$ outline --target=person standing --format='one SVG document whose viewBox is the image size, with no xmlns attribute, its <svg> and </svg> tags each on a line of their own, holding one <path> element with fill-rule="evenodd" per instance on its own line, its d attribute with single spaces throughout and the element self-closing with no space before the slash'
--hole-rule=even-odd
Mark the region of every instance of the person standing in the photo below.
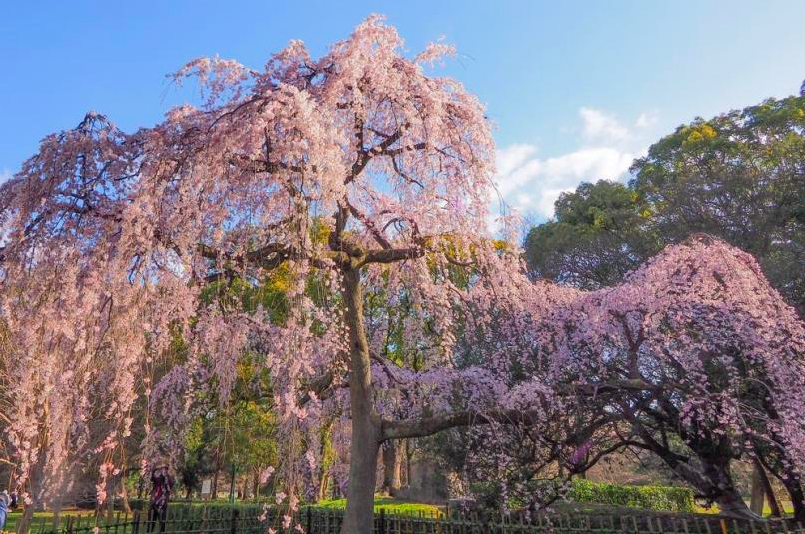
<svg viewBox="0 0 805 534">
<path fill-rule="evenodd" d="M 151 477 L 152 489 L 149 510 L 147 532 L 151 533 L 154 528 L 155 521 L 159 521 L 160 525 L 160 533 L 166 532 L 167 511 L 170 495 L 174 481 L 170 474 L 167 465 L 152 469 Z"/>
<path fill-rule="evenodd" d="M 7 518 L 9 507 L 11 500 L 7 491 L 3 490 L 0 494 L 0 531 L 4 530 Z"/>
</svg>

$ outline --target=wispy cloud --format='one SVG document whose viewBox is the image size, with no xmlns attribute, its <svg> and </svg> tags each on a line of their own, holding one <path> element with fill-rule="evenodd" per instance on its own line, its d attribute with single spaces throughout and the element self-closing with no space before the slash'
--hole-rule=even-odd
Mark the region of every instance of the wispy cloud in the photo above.
<svg viewBox="0 0 805 534">
<path fill-rule="evenodd" d="M 632 123 L 624 123 L 611 114 L 589 107 L 583 107 L 579 110 L 580 130 L 579 147 L 564 154 L 541 156 L 538 147 L 532 144 L 514 144 L 499 149 L 497 153 L 497 173 L 495 179 L 500 194 L 508 205 L 527 217 L 550 218 L 554 212 L 554 203 L 561 193 L 574 190 L 582 181 L 596 181 L 600 179 L 623 180 L 633 160 L 644 153 L 648 144 L 647 133 L 657 120 L 657 111 L 642 112 Z"/>
<path fill-rule="evenodd" d="M 608 143 L 618 142 L 628 137 L 630 132 L 625 126 L 619 123 L 617 119 L 600 110 L 586 107 L 583 107 L 578 111 L 583 123 L 583 134 L 586 139 L 596 141 Z"/>
<path fill-rule="evenodd" d="M 3 168 L 0 172 L 0 184 L 1 184 L 11 178 L 12 174 L 12 172 L 7 168 Z"/>
</svg>

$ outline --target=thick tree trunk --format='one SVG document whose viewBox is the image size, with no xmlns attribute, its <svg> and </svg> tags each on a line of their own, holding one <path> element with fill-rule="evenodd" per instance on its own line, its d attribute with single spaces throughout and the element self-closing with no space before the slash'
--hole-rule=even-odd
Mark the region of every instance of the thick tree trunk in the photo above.
<svg viewBox="0 0 805 534">
<path fill-rule="evenodd" d="M 763 458 L 759 456 L 752 459 L 754 464 L 759 471 L 766 495 L 766 499 L 770 508 L 770 515 L 773 517 L 781 517 L 783 512 L 775 495 L 773 486 L 767 472 L 768 466 Z"/>
<path fill-rule="evenodd" d="M 372 534 L 374 521 L 373 506 L 380 438 L 380 420 L 374 409 L 373 402 L 372 381 L 369 349 L 363 325 L 363 305 L 360 284 L 360 271 L 356 269 L 345 269 L 343 273 L 344 297 L 346 311 L 345 318 L 349 331 L 350 353 L 350 404 L 352 427 L 351 435 L 349 480 L 345 515 L 341 530 L 342 534 Z"/>
<path fill-rule="evenodd" d="M 383 460 L 384 470 L 382 490 L 390 496 L 394 496 L 402 485 L 401 476 L 403 455 L 403 451 L 402 443 L 398 440 L 388 440 L 383 445 Z"/>
<path fill-rule="evenodd" d="M 702 466 L 701 471 L 693 467 L 685 460 L 653 439 L 649 433 L 640 424 L 635 426 L 649 449 L 662 459 L 675 473 L 692 486 L 705 498 L 711 499 L 717 503 L 723 515 L 736 518 L 756 520 L 758 516 L 751 512 L 735 487 L 730 471 L 729 457 L 725 455 L 714 457 L 710 455 L 697 454 Z M 715 450 L 716 446 L 709 449 Z"/>
<path fill-rule="evenodd" d="M 27 533 L 30 528 L 33 517 L 33 514 L 35 510 L 35 506 L 33 503 L 25 506 L 22 516 L 17 524 L 17 528 L 16 532 L 19 534 L 23 534 Z"/>
<path fill-rule="evenodd" d="M 793 506 L 794 518 L 798 521 L 805 522 L 805 492 L 799 480 L 792 476 L 782 477 L 782 482 L 789 494 Z"/>
<path fill-rule="evenodd" d="M 53 530 L 58 532 L 60 530 L 61 524 L 62 496 L 61 492 L 55 497 L 53 504 Z"/>
<path fill-rule="evenodd" d="M 762 516 L 763 512 L 764 504 L 766 493 L 762 478 L 762 469 L 756 462 L 753 465 L 751 490 L 750 505 L 750 510 L 754 513 Z"/>
<path fill-rule="evenodd" d="M 720 514 L 729 517 L 741 519 L 758 520 L 757 515 L 750 511 L 739 492 L 733 488 L 729 488 L 721 493 L 715 500 L 719 507 Z"/>
<path fill-rule="evenodd" d="M 743 519 L 757 520 L 758 516 L 751 511 L 736 488 L 730 472 L 729 460 L 724 458 L 715 459 L 699 457 L 704 469 L 704 475 L 710 483 L 712 487 L 711 491 L 715 496 L 715 501 L 719 506 L 721 515 Z"/>
<path fill-rule="evenodd" d="M 41 507 L 42 489 L 45 483 L 43 473 L 45 461 L 46 447 L 41 446 L 36 463 L 30 473 L 26 484 L 30 502 L 25 504 L 22 516 L 17 524 L 17 533 L 22 534 L 27 533 L 31 526 L 35 511 Z"/>
</svg>

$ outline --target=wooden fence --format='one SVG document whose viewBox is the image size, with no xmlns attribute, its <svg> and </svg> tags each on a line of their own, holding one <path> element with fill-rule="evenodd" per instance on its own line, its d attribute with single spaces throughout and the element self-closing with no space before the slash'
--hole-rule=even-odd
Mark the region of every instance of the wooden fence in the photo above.
<svg viewBox="0 0 805 534">
<path fill-rule="evenodd" d="M 381 511 L 375 514 L 374 534 L 592 534 L 769 534 L 774 533 L 805 534 L 804 526 L 784 521 L 745 521 L 695 515 L 671 514 L 587 515 L 583 514 L 538 514 L 531 517 L 499 517 L 491 519 L 472 514 L 452 514 L 448 517 L 441 514 L 392 514 Z M 307 534 L 339 534 L 343 516 L 343 510 L 306 507 L 294 514 L 292 525 L 288 530 L 282 528 L 282 514 L 274 509 L 260 510 L 255 508 L 218 507 L 179 508 L 166 518 L 164 533 L 169 534 L 266 534 L 271 527 L 278 533 L 294 532 L 293 527 L 298 524 Z M 155 534 L 163 532 L 159 522 L 149 522 L 146 512 L 136 511 L 132 514 L 118 513 L 111 517 L 93 516 L 66 516 L 56 530 L 49 521 L 34 523 L 31 534 Z"/>
</svg>

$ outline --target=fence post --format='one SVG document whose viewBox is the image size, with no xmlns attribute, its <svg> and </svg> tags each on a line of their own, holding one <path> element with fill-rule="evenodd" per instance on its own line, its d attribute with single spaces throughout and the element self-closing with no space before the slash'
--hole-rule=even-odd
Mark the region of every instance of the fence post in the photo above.
<svg viewBox="0 0 805 534">
<path fill-rule="evenodd" d="M 306 534 L 311 534 L 312 530 L 311 531 L 312 525 L 312 515 L 311 506 L 306 507 Z"/>
<path fill-rule="evenodd" d="M 231 515 L 231 523 L 230 530 L 231 534 L 237 534 L 237 530 L 239 511 L 237 508 L 233 507 Z"/>
<path fill-rule="evenodd" d="M 140 514 L 140 510 L 135 510 L 133 513 L 133 520 L 132 524 L 133 528 L 133 534 L 138 534 L 139 532 Z"/>
<path fill-rule="evenodd" d="M 381 508 L 380 510 L 379 527 L 379 533 L 377 534 L 386 534 L 385 521 L 385 509 Z"/>
</svg>

